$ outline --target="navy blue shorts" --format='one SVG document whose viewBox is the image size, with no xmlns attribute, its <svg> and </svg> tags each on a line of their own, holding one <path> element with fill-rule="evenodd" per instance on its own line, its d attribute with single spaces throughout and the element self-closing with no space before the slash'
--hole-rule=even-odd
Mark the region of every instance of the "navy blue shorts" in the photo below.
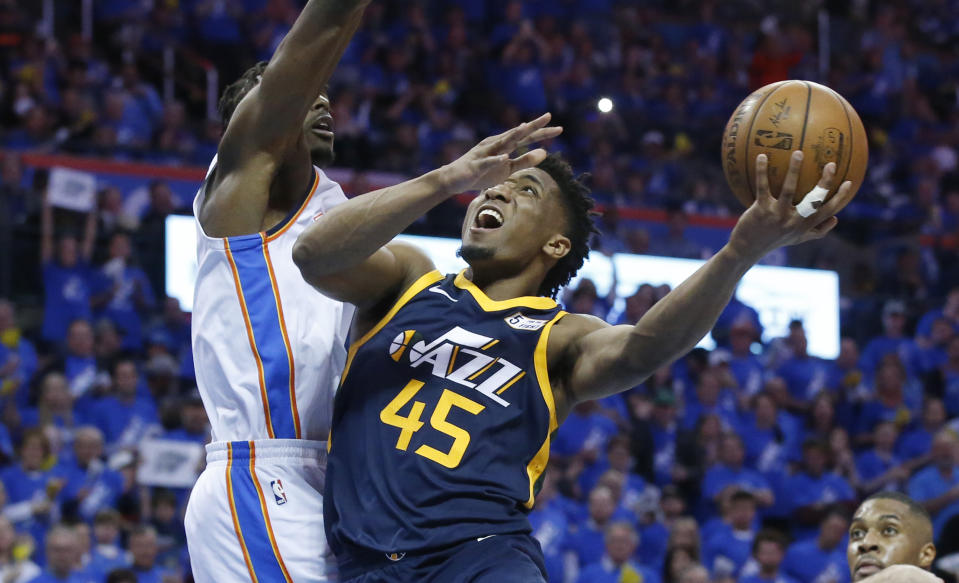
<svg viewBox="0 0 959 583">
<path fill-rule="evenodd" d="M 547 578 L 542 551 L 537 540 L 526 534 L 494 535 L 480 540 L 470 540 L 436 552 L 388 557 L 387 554 L 353 548 L 338 555 L 340 580 L 344 583 L 546 583 Z"/>
</svg>

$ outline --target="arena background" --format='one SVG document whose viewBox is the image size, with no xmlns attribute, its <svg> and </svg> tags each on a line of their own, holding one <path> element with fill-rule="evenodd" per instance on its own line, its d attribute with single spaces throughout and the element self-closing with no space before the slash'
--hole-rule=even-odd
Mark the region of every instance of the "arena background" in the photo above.
<svg viewBox="0 0 959 583">
<path fill-rule="evenodd" d="M 839 0 L 822 2 L 545 0 L 373 1 L 331 84 L 338 161 L 329 173 L 353 196 L 451 161 L 478 139 L 548 110 L 567 131 L 549 146 L 587 173 L 604 213 L 593 253 L 705 259 L 723 244 L 741 208 L 726 188 L 718 158 L 723 125 L 737 103 L 756 87 L 792 77 L 831 85 L 854 105 L 868 128 L 871 158 L 865 184 L 829 238 L 766 257 L 764 264 L 836 271 L 839 292 L 812 288 L 804 293 L 834 296 L 841 338 L 799 319 L 771 335 L 747 301 L 734 301 L 712 333 L 718 348 L 697 350 L 625 394 L 578 407 L 556 436 L 546 483 L 531 518 L 554 581 L 592 581 L 582 574 L 604 557 L 603 527 L 623 520 L 640 536 L 629 567 L 675 583 L 679 570 L 699 561 L 717 582 L 744 580 L 756 568 L 750 549 L 759 529 L 773 528 L 789 540 L 781 572 L 800 582 L 848 581 L 844 535 L 849 512 L 865 495 L 888 487 L 932 503 L 943 577 L 959 572 L 959 501 L 959 3 L 954 0 Z M 109 570 L 130 565 L 140 582 L 191 580 L 181 517 L 209 433 L 193 380 L 188 314 L 166 292 L 165 231 L 171 215 L 186 214 L 221 133 L 214 106 L 220 90 L 256 60 L 267 59 L 302 7 L 298 0 L 0 0 L 0 298 L 0 459 L 0 582 L 45 581 L 44 568 L 72 569 L 71 581 L 105 581 Z M 669 290 L 656 276 L 630 271 L 631 290 L 579 280 L 561 298 L 571 310 L 632 323 Z M 410 230 L 417 235 L 457 236 L 465 204 L 462 196 L 437 208 Z M 826 359 L 807 354 L 807 338 L 833 335 L 839 357 Z"/>
</svg>

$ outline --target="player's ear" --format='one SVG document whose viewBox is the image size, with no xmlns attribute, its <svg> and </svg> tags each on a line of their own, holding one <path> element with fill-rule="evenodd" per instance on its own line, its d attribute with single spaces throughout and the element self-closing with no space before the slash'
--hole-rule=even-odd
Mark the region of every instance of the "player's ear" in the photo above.
<svg viewBox="0 0 959 583">
<path fill-rule="evenodd" d="M 543 251 L 550 257 L 558 261 L 560 259 L 569 253 L 571 249 L 571 242 L 567 237 L 561 234 L 557 234 L 550 237 L 550 238 L 543 247 Z"/>
<path fill-rule="evenodd" d="M 930 542 L 923 546 L 919 554 L 919 566 L 925 569 L 929 569 L 936 557 L 936 549 L 933 543 Z"/>
</svg>

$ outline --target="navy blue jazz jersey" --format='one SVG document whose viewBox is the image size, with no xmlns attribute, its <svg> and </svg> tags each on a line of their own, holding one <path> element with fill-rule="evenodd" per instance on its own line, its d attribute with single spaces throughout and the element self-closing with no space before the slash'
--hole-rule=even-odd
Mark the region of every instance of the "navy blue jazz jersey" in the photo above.
<svg viewBox="0 0 959 583">
<path fill-rule="evenodd" d="M 419 279 L 371 331 L 352 345 L 335 402 L 324 500 L 327 534 L 334 552 L 353 546 L 385 553 L 422 552 L 489 535 L 531 532 L 527 517 L 548 459 L 550 436 L 557 424 L 547 373 L 546 344 L 550 329 L 564 314 L 553 300 L 536 296 L 494 302 L 461 274 L 444 276 L 434 271 Z"/>
</svg>

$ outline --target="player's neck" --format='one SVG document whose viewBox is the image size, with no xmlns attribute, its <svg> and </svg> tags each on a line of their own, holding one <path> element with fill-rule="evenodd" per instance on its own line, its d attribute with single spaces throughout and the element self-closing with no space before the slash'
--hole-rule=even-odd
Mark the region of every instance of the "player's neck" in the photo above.
<svg viewBox="0 0 959 583">
<path fill-rule="evenodd" d="M 520 297 L 537 295 L 542 278 L 528 269 L 503 277 L 502 273 L 496 274 L 472 267 L 466 271 L 465 276 L 488 297 L 495 301 L 503 301 Z"/>
</svg>

